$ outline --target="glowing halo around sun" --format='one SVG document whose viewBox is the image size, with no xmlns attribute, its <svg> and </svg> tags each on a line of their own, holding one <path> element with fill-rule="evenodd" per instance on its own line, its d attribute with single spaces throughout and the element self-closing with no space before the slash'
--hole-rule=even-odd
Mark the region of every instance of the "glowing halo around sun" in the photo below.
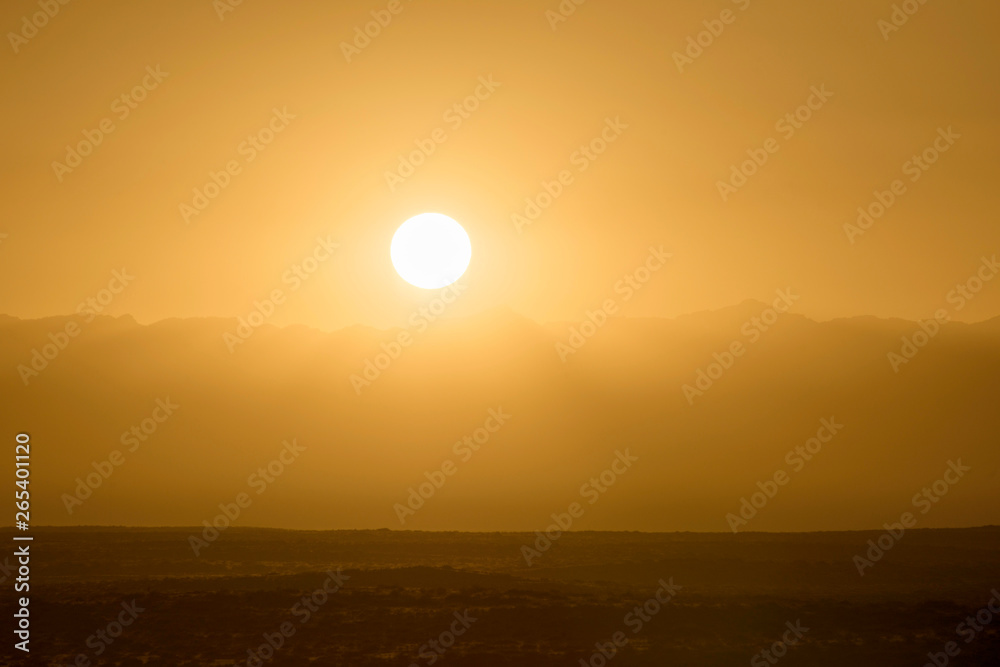
<svg viewBox="0 0 1000 667">
<path fill-rule="evenodd" d="M 424 213 L 408 219 L 396 230 L 391 243 L 390 254 L 393 266 L 401 277 L 410 284 L 423 289 L 436 289 L 445 287 L 457 281 L 466 271 L 471 261 L 472 249 L 469 236 L 461 225 L 450 217 L 437 213 Z"/>
</svg>

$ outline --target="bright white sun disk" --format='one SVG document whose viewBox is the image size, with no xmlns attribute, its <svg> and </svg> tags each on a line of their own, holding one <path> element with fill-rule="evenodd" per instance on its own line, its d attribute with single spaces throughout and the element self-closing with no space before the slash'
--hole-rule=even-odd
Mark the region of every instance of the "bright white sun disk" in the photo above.
<svg viewBox="0 0 1000 667">
<path fill-rule="evenodd" d="M 471 260 L 472 251 L 470 239 L 461 225 L 450 217 L 436 213 L 425 213 L 409 219 L 400 226 L 392 239 L 390 253 L 393 265 L 401 277 L 414 286 L 425 289 L 435 289 L 445 287 L 455 282 L 464 274 Z"/>
</svg>

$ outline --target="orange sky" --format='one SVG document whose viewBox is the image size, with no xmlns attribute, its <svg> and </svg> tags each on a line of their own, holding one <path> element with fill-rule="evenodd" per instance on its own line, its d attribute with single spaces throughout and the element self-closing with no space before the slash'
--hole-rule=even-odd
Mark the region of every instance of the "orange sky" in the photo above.
<svg viewBox="0 0 1000 667">
<path fill-rule="evenodd" d="M 331 329 L 357 324 L 399 326 L 428 294 L 402 283 L 389 263 L 389 242 L 396 227 L 411 215 L 435 210 L 460 220 L 473 241 L 466 291 L 448 315 L 463 316 L 504 304 L 536 320 L 577 320 L 609 296 L 619 278 L 643 264 L 652 245 L 673 254 L 668 266 L 622 309 L 627 316 L 668 316 L 725 306 L 792 286 L 802 297 L 796 310 L 819 319 L 860 314 L 925 318 L 944 305 L 949 290 L 975 273 L 982 257 L 1000 253 L 995 170 L 998 149 L 997 26 L 1000 6 L 988 0 L 928 3 L 885 40 L 877 22 L 891 16 L 893 3 L 850 0 L 835 3 L 679 2 L 586 2 L 564 21 L 549 25 L 557 0 L 475 4 L 453 0 L 405 0 L 387 15 L 388 2 L 245 2 L 220 17 L 212 1 L 67 3 L 35 33 L 22 24 L 40 5 L 20 0 L 0 6 L 7 51 L 0 59 L 5 121 L 0 128 L 4 214 L 0 226 L 0 312 L 27 318 L 71 313 L 123 268 L 136 277 L 106 311 L 150 322 L 174 316 L 239 316 L 284 282 L 283 276 L 325 239 L 338 249 L 274 316 L 277 324 L 301 323 Z M 843 227 L 898 178 L 905 189 L 882 219 L 851 243 Z M 568 183 L 551 207 L 519 232 L 511 218 L 566 169 Z M 724 202 L 717 185 L 739 161 L 769 145 L 772 151 L 758 172 Z M 179 207 L 228 166 L 231 180 L 200 214 L 186 221 Z M 989 285 L 954 318 L 973 322 L 1000 314 L 1000 285 Z M 403 183 L 386 183 L 400 156 L 431 140 L 435 151 Z M 950 126 L 959 136 L 926 172 L 905 165 Z M 343 46 L 373 13 L 391 22 L 348 62 Z M 704 21 L 722 33 L 680 72 L 674 54 L 705 29 Z M 54 166 L 87 132 L 104 134 L 99 145 L 70 172 Z M 777 122 L 811 100 L 812 117 L 793 132 Z M 603 133 L 615 139 L 592 161 L 577 151 Z M 270 125 L 274 141 L 257 149 L 247 139 Z M 478 92 L 466 116 L 452 108 Z M 812 87 L 832 93 L 821 104 Z"/>
</svg>

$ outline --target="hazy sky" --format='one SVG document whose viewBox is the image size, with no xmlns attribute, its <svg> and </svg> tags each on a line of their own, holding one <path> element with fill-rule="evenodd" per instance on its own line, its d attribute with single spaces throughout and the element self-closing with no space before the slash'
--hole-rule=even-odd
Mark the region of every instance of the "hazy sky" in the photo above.
<svg viewBox="0 0 1000 667">
<path fill-rule="evenodd" d="M 897 30 L 887 31 L 891 1 L 791 2 L 588 2 L 556 24 L 557 0 L 480 3 L 438 0 L 390 2 L 244 2 L 219 16 L 221 1 L 67 3 L 37 31 L 22 24 L 40 5 L 18 0 L 0 6 L 7 51 L 0 59 L 3 214 L 0 224 L 0 312 L 27 318 L 71 313 L 123 269 L 136 277 L 107 309 L 147 323 L 172 316 L 240 316 L 277 287 L 290 294 L 273 321 L 336 328 L 354 324 L 399 325 L 429 295 L 402 282 L 389 263 L 389 242 L 399 223 L 426 210 L 448 214 L 466 226 L 474 253 L 463 296 L 449 314 L 461 316 L 504 304 L 537 320 L 577 320 L 612 293 L 615 283 L 660 245 L 674 257 L 622 311 L 628 316 L 668 316 L 721 307 L 790 287 L 802 295 L 798 311 L 819 318 L 865 314 L 923 319 L 945 304 L 948 291 L 974 274 L 982 257 L 1000 253 L 995 176 L 1000 137 L 996 30 L 1000 8 L 994 0 L 926 3 Z M 519 233 L 511 219 L 565 169 L 568 183 L 552 205 Z M 898 179 L 896 202 L 852 243 L 844 227 Z M 314 251 L 319 237 L 340 247 L 294 294 L 285 274 Z M 765 145 L 772 150 L 763 166 L 724 201 L 717 183 Z M 1000 314 L 1000 284 L 989 284 L 955 319 L 980 320 Z M 203 211 L 186 217 L 179 208 L 229 165 L 235 174 Z M 390 185 L 385 177 L 419 142 L 436 147 L 410 177 Z M 364 48 L 344 53 L 373 12 L 387 24 Z M 67 163 L 67 148 L 85 140 L 85 131 L 101 142 L 70 171 L 52 163 Z M 674 56 L 710 27 L 720 33 L 687 63 Z M 947 148 L 926 170 L 909 161 L 936 143 Z M 592 160 L 578 151 L 602 135 L 613 140 Z M 805 122 L 775 124 L 811 100 Z M 468 113 L 448 110 L 479 92 Z M 247 142 L 263 130 L 267 145 Z"/>
</svg>

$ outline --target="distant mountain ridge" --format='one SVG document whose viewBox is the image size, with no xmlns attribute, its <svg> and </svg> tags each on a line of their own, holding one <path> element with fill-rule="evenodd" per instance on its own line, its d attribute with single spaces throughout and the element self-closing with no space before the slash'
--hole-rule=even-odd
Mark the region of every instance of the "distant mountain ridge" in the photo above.
<svg viewBox="0 0 1000 667">
<path fill-rule="evenodd" d="M 569 330 L 582 322 L 539 324 L 505 309 L 462 320 L 437 320 L 399 344 L 402 331 L 352 327 L 328 333 L 302 326 L 261 326 L 231 353 L 223 338 L 237 323 L 225 318 L 172 319 L 141 326 L 130 317 L 98 317 L 58 345 L 70 317 L 29 320 L 0 316 L 1 383 L 9 428 L 33 433 L 34 507 L 40 524 L 198 525 L 247 488 L 247 477 L 279 455 L 282 441 L 294 438 L 307 449 L 240 517 L 236 525 L 305 528 L 392 528 L 439 530 L 532 530 L 545 528 L 625 447 L 640 459 L 577 521 L 579 530 L 728 530 L 726 519 L 781 469 L 792 479 L 748 521 L 745 530 L 875 529 L 913 508 L 912 498 L 960 458 L 973 471 L 919 519 L 919 527 L 1000 524 L 997 486 L 1000 372 L 1000 317 L 974 324 L 947 323 L 895 371 L 888 358 L 920 329 L 919 323 L 863 317 L 817 322 L 795 313 L 782 313 L 765 331 L 747 323 L 769 305 L 746 301 L 737 307 L 665 320 L 609 318 L 574 348 Z M 845 427 L 798 472 L 786 461 L 788 452 L 808 441 L 828 417 Z M 402 525 L 395 509 L 449 460 L 456 470 Z M 482 428 L 490 410 L 500 407 L 512 417 L 465 461 L 452 446 Z M 68 512 L 66 498 L 117 449 L 125 461 Z M 143 424 L 155 430 L 132 452 L 121 438 Z M 160 398 L 181 406 L 162 423 L 152 417 Z M 558 344 L 575 350 L 561 362 Z"/>
</svg>

